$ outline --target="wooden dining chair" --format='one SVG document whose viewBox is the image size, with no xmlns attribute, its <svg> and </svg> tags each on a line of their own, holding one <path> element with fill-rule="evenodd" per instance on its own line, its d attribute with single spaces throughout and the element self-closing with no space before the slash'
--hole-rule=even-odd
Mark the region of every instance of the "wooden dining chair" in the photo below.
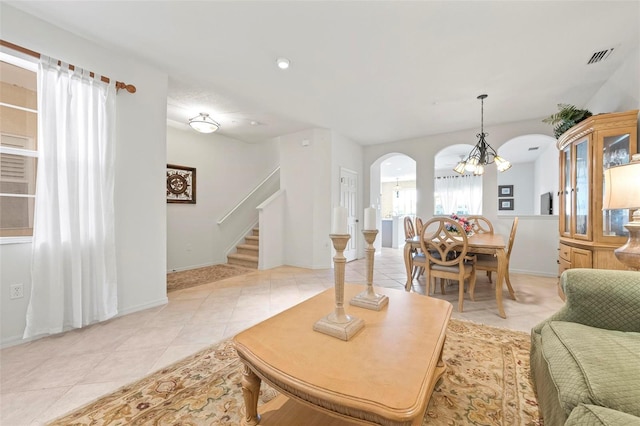
<svg viewBox="0 0 640 426">
<path fill-rule="evenodd" d="M 423 221 L 421 218 L 416 216 L 415 219 L 415 225 L 416 235 L 421 235 L 423 226 L 424 226 Z M 415 276 L 416 279 L 420 277 L 424 272 L 425 270 L 424 266 L 418 266 Z M 419 248 L 417 251 L 418 254 L 422 252 Z"/>
<path fill-rule="evenodd" d="M 459 295 L 458 308 L 459 312 L 463 312 L 465 280 L 469 280 L 469 292 L 472 300 L 476 279 L 475 256 L 468 256 L 468 240 L 465 232 L 457 233 L 448 229 L 459 229 L 460 224 L 449 218 L 438 217 L 427 221 L 423 227 L 420 240 L 422 252 L 426 256 L 427 292 L 431 290 L 432 278 L 435 292 L 435 279 L 440 278 L 441 291 L 444 295 L 444 279 L 459 281 Z"/>
<path fill-rule="evenodd" d="M 414 267 L 412 273 L 412 278 L 417 278 L 421 273 L 424 270 L 422 265 L 425 261 L 419 257 L 416 260 L 416 256 L 420 253 L 417 249 L 412 249 L 411 255 L 414 259 Z M 416 236 L 415 228 L 412 219 L 408 216 L 404 216 L 404 225 L 405 239 L 412 238 Z"/>
<path fill-rule="evenodd" d="M 479 254 L 477 257 L 476 269 L 486 271 L 490 283 L 491 281 L 491 276 L 492 272 L 498 272 L 498 261 L 495 255 Z M 513 295 L 513 289 L 510 282 L 509 271 L 509 262 L 516 234 L 518 222 L 518 217 L 515 217 L 512 225 L 505 255 L 506 255 L 506 265 L 505 278 L 510 294 Z M 497 283 L 497 285 L 502 285 L 502 283 Z"/>
<path fill-rule="evenodd" d="M 405 239 L 413 238 L 416 234 L 413 222 L 409 216 L 405 216 L 404 219 L 404 225 Z"/>
<path fill-rule="evenodd" d="M 422 230 L 423 224 L 423 220 L 419 217 L 416 216 L 415 221 L 415 225 L 416 235 L 420 235 Z"/>
<path fill-rule="evenodd" d="M 473 232 L 476 233 L 485 233 L 494 234 L 494 229 L 492 223 L 485 217 L 480 215 L 471 215 L 466 218 L 471 224 Z"/>
</svg>

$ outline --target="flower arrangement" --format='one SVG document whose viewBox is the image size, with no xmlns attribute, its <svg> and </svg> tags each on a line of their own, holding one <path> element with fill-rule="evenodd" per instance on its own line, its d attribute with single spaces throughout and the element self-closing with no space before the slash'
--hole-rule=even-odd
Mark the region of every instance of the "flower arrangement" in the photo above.
<svg viewBox="0 0 640 426">
<path fill-rule="evenodd" d="M 462 228 L 467 235 L 471 235 L 473 232 L 472 224 L 468 220 L 467 218 L 457 215 L 452 213 L 449 217 L 461 225 L 459 227 L 454 225 L 446 224 L 446 228 L 449 232 L 460 233 Z"/>
</svg>

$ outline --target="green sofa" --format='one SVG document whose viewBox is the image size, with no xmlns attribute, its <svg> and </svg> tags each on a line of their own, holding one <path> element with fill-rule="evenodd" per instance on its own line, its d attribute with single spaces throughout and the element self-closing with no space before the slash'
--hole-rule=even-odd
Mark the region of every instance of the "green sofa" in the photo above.
<svg viewBox="0 0 640 426">
<path fill-rule="evenodd" d="M 566 297 L 566 305 L 556 313 L 532 329 L 531 336 L 532 342 L 530 359 L 532 377 L 545 426 L 566 425 L 640 425 L 640 272 L 586 269 L 572 269 L 564 272 L 561 277 L 561 285 Z"/>
</svg>

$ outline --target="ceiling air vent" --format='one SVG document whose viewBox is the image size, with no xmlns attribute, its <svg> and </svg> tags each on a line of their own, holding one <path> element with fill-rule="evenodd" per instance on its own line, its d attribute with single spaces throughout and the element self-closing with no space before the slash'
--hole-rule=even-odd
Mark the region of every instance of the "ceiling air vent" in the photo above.
<svg viewBox="0 0 640 426">
<path fill-rule="evenodd" d="M 534 151 L 539 149 L 539 146 L 535 146 L 537 147 L 530 147 L 529 146 L 528 151 Z"/>
<path fill-rule="evenodd" d="M 609 48 L 611 49 L 608 49 L 596 52 L 592 55 L 588 62 L 588 64 L 592 64 L 600 62 L 609 57 L 614 50 L 614 48 Z"/>
</svg>

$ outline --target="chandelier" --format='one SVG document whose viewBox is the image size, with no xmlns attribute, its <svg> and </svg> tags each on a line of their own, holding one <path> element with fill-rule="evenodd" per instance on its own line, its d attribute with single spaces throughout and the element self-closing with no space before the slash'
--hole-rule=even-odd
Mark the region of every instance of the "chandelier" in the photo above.
<svg viewBox="0 0 640 426">
<path fill-rule="evenodd" d="M 495 162 L 498 171 L 503 172 L 507 170 L 511 167 L 511 163 L 498 155 L 496 151 L 486 142 L 485 138 L 488 134 L 484 132 L 483 121 L 483 104 L 484 100 L 489 95 L 483 94 L 477 97 L 481 102 L 481 133 L 477 134 L 479 140 L 466 159 L 460 161 L 453 170 L 461 175 L 466 171 L 473 172 L 474 175 L 482 175 L 484 172 L 484 166 Z"/>
</svg>

